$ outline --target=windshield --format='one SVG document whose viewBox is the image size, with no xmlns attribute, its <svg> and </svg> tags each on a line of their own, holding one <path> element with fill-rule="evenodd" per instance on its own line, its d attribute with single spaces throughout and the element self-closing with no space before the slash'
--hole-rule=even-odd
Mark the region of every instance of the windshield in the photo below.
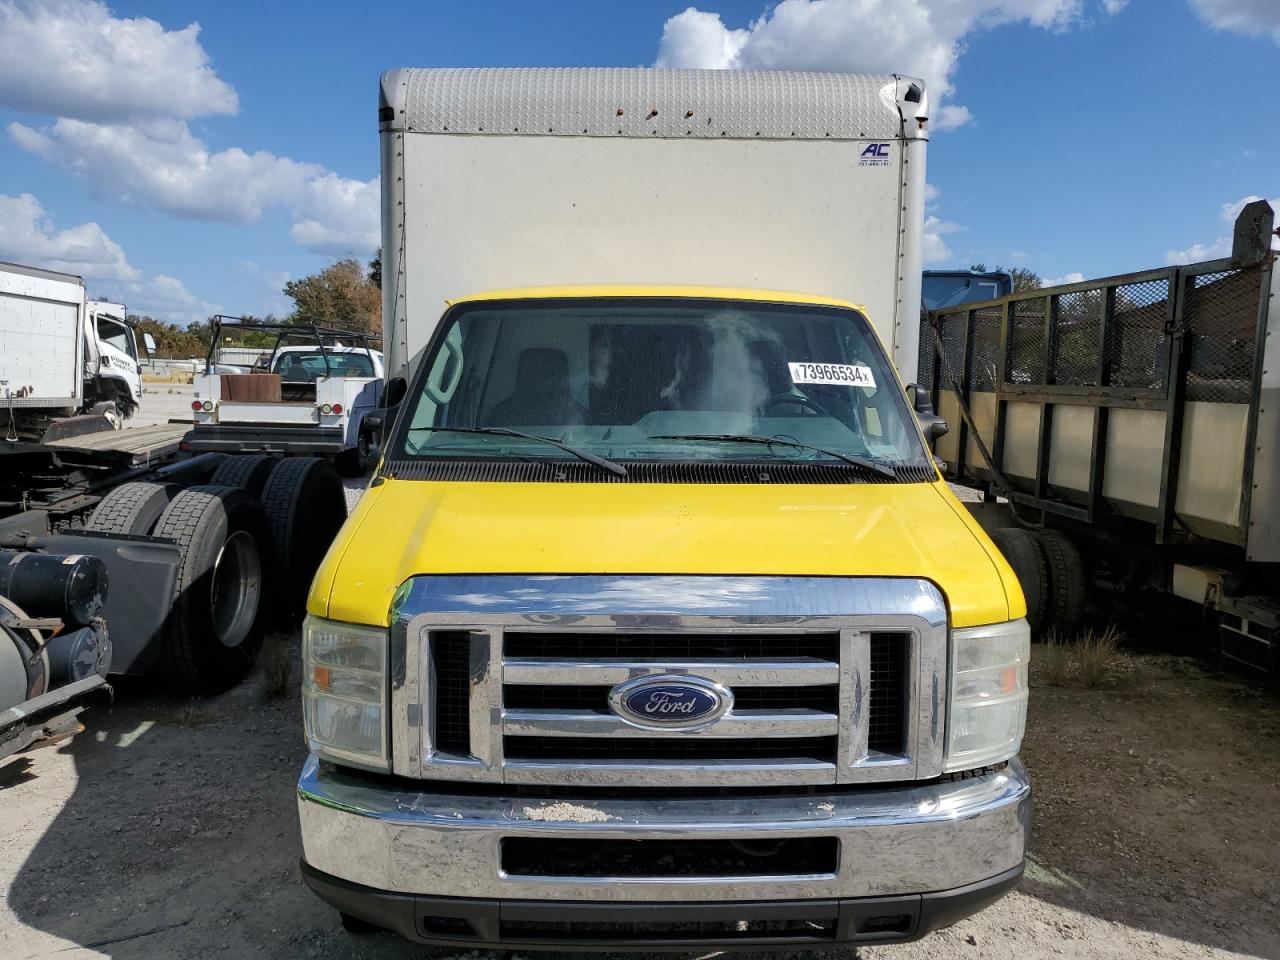
<svg viewBox="0 0 1280 960">
<path fill-rule="evenodd" d="M 100 342 L 106 343 L 137 360 L 137 355 L 133 337 L 129 328 L 124 324 L 104 316 L 98 316 L 97 321 L 98 338 Z"/>
<path fill-rule="evenodd" d="M 275 360 L 273 369 L 285 382 L 311 382 L 322 376 L 341 377 L 375 377 L 371 358 L 365 353 L 327 352 L 328 364 L 326 372 L 326 357 L 318 349 L 314 351 L 290 351 L 279 354 Z"/>
<path fill-rule="evenodd" d="M 411 458 L 565 458 L 565 452 L 537 438 L 552 438 L 575 449 L 625 465 L 628 461 L 720 461 L 801 460 L 837 464 L 846 458 L 893 466 L 927 464 L 926 455 L 897 383 L 862 314 L 838 307 L 696 299 L 595 299 L 487 301 L 451 309 L 420 370 L 395 442 L 398 455 Z M 533 436 L 509 435 L 496 428 Z"/>
</svg>

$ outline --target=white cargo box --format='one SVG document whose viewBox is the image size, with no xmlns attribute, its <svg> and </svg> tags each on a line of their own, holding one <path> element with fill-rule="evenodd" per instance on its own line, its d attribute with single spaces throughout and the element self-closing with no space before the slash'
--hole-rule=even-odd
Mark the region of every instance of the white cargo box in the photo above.
<svg viewBox="0 0 1280 960">
<path fill-rule="evenodd" d="M 0 381 L 8 381 L 0 390 L 0 407 L 39 407 L 69 413 L 79 406 L 83 391 L 82 370 L 81 316 L 85 306 L 84 282 L 76 276 L 0 262 Z"/>
<path fill-rule="evenodd" d="M 906 380 L 915 379 L 919 320 L 927 105 L 922 82 L 897 76 L 639 69 L 405 69 L 390 71 L 382 79 L 383 293 L 388 376 L 401 375 L 420 356 L 448 300 L 500 288 L 579 284 L 665 284 L 767 289 L 837 297 L 863 305 Z"/>
</svg>

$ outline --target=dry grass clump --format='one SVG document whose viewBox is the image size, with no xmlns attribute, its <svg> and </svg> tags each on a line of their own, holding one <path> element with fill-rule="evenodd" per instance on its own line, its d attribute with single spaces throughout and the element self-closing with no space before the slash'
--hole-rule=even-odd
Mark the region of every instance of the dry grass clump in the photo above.
<svg viewBox="0 0 1280 960">
<path fill-rule="evenodd" d="M 1089 629 L 1069 641 L 1051 630 L 1042 643 L 1037 645 L 1032 656 L 1036 678 L 1042 683 L 1052 686 L 1079 686 L 1087 688 L 1096 688 L 1112 676 L 1117 664 L 1117 654 L 1122 634 L 1118 627 L 1112 623 L 1100 631 Z"/>
<path fill-rule="evenodd" d="M 297 659 L 297 646 L 294 636 L 286 634 L 274 634 L 267 637 L 258 658 L 258 668 L 263 678 L 262 694 L 267 701 L 283 699 L 290 695 L 293 689 L 292 681 L 294 665 Z"/>
</svg>

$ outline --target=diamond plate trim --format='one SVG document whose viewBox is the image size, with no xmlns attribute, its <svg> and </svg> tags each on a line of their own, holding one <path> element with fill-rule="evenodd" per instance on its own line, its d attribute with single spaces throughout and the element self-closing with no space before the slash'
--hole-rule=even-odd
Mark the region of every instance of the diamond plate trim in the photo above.
<svg viewBox="0 0 1280 960">
<path fill-rule="evenodd" d="M 622 137 L 892 140 L 904 135 L 897 101 L 899 80 L 892 75 L 629 68 L 411 68 L 389 71 L 382 79 L 383 105 L 393 113 L 383 121 L 383 130 L 478 135 L 538 135 Z"/>
</svg>

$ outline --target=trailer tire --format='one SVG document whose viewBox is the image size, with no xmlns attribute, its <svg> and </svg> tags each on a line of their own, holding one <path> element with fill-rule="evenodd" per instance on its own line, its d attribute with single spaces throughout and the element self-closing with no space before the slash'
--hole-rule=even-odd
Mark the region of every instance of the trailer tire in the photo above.
<svg viewBox="0 0 1280 960">
<path fill-rule="evenodd" d="M 992 540 L 1005 557 L 1017 577 L 1022 588 L 1026 603 L 1028 623 L 1033 637 L 1039 637 L 1042 630 L 1049 626 L 1047 620 L 1050 585 L 1047 559 L 1038 539 L 1027 530 L 1017 527 L 1006 527 L 994 531 L 991 535 Z"/>
<path fill-rule="evenodd" d="M 165 509 L 176 493 L 178 488 L 162 484 L 136 481 L 123 484 L 113 489 L 97 504 L 85 526 L 90 531 L 144 536 L 149 535 Z"/>
<path fill-rule="evenodd" d="M 264 580 L 269 575 L 270 530 L 259 501 L 242 488 L 204 485 L 183 489 L 167 506 L 154 530 L 154 536 L 171 538 L 182 550 L 171 606 L 163 631 L 159 662 L 163 673 L 186 691 L 221 692 L 247 675 L 262 643 Z"/>
<path fill-rule="evenodd" d="M 256 497 L 260 498 L 277 459 L 267 454 L 245 454 L 232 456 L 221 463 L 213 473 L 209 481 L 210 485 L 218 485 L 244 488 Z"/>
<path fill-rule="evenodd" d="M 1047 601 L 1047 625 L 1066 637 L 1074 634 L 1083 619 L 1088 582 L 1081 554 L 1072 541 L 1060 531 L 1042 528 L 1035 535 L 1045 556 L 1049 573 L 1049 589 Z"/>
<path fill-rule="evenodd" d="M 318 458 L 284 458 L 276 464 L 263 492 L 262 503 L 271 527 L 275 570 L 279 586 L 274 614 L 281 623 L 296 623 L 303 617 L 310 585 L 323 557 L 346 518 L 346 500 L 342 482 L 333 464 Z"/>
</svg>

